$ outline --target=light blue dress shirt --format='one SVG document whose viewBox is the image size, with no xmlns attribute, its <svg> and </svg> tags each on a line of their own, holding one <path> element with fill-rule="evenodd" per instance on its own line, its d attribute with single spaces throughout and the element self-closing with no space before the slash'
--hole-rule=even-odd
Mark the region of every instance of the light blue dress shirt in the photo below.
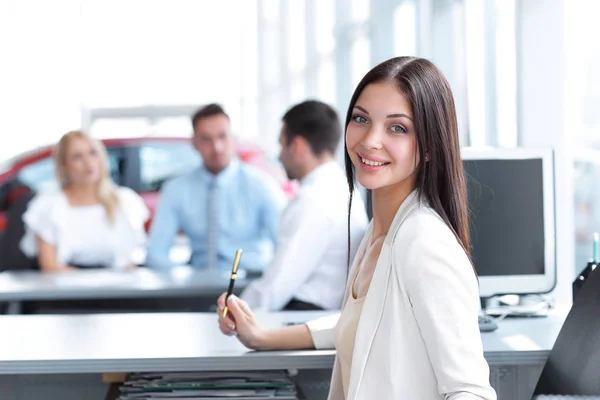
<svg viewBox="0 0 600 400">
<path fill-rule="evenodd" d="M 239 267 L 251 271 L 261 271 L 271 260 L 273 256 L 280 216 L 286 202 L 285 195 L 274 179 L 256 168 L 243 163 L 238 160 L 232 160 L 228 167 L 216 176 L 201 167 L 185 175 L 170 180 L 163 186 L 147 244 L 147 254 L 146 263 L 149 267 L 158 269 L 171 267 L 172 263 L 169 258 L 169 252 L 179 230 L 183 231 L 189 238 L 192 253 L 191 264 L 198 268 L 206 268 L 208 261 L 208 235 L 209 231 L 208 212 L 209 191 L 214 179 L 218 189 L 217 243 L 218 265 L 219 269 L 230 269 L 237 249 L 242 247 L 243 253 Z"/>
</svg>

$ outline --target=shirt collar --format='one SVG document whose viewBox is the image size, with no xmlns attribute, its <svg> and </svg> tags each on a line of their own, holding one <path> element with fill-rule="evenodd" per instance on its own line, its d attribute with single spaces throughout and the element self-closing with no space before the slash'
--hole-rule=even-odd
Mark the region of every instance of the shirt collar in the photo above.
<svg viewBox="0 0 600 400">
<path fill-rule="evenodd" d="M 208 185 L 214 182 L 218 187 L 225 185 L 233 179 L 240 167 L 240 162 L 237 158 L 233 158 L 225 169 L 216 175 L 214 175 L 202 166 L 199 168 L 199 172 L 203 181 Z"/>
<path fill-rule="evenodd" d="M 314 169 L 308 174 L 300 180 L 300 185 L 309 185 L 313 183 L 318 180 L 320 176 L 336 169 L 340 169 L 336 161 L 330 161 L 320 165 Z"/>
</svg>

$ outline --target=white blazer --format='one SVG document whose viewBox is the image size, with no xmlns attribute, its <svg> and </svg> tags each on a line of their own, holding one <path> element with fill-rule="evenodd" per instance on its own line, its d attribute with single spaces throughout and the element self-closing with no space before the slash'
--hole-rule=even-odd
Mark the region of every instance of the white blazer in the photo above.
<svg viewBox="0 0 600 400">
<path fill-rule="evenodd" d="M 489 367 L 484 357 L 478 322 L 479 302 L 478 285 L 475 273 L 464 251 L 452 232 L 435 211 L 418 198 L 417 191 L 413 191 L 398 210 L 382 247 L 357 327 L 348 391 L 347 400 L 387 399 L 420 400 L 446 399 L 450 400 L 496 399 L 496 394 L 489 382 Z M 307 323 L 316 348 L 333 348 L 333 332 L 338 314 Z M 344 400 L 339 360 L 336 356 L 329 396 L 329 400 Z M 367 244 L 372 232 L 372 222 L 360 246 L 359 255 Z M 351 287 L 347 281 L 345 300 Z M 356 259 L 351 268 L 358 268 Z"/>
</svg>

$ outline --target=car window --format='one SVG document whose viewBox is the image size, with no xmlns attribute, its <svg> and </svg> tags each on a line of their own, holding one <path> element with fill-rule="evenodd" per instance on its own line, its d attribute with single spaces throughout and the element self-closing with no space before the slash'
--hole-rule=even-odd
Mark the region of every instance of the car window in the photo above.
<svg viewBox="0 0 600 400">
<path fill-rule="evenodd" d="M 116 185 L 122 185 L 123 178 L 122 178 L 124 171 L 122 171 L 123 167 L 123 155 L 122 148 L 118 147 L 113 148 L 107 148 L 107 152 L 109 168 L 111 178 Z"/>
<path fill-rule="evenodd" d="M 20 169 L 16 176 L 18 182 L 26 185 L 36 192 L 48 189 L 58 188 L 58 184 L 56 176 L 56 171 L 54 159 L 52 157 L 48 157 L 28 165 Z M 116 184 L 120 184 L 121 179 L 121 175 L 119 159 L 121 153 L 119 148 L 107 149 L 109 167 L 111 177 Z"/>
<path fill-rule="evenodd" d="M 57 182 L 55 174 L 55 167 L 54 158 L 49 157 L 25 166 L 17 173 L 17 181 L 26 185 L 36 192 L 50 188 L 57 188 Z"/>
<path fill-rule="evenodd" d="M 140 146 L 141 182 L 141 191 L 145 192 L 154 191 L 158 191 L 164 182 L 169 179 L 183 174 L 192 170 L 200 165 L 201 159 L 199 155 L 187 141 L 181 143 L 150 143 Z"/>
</svg>

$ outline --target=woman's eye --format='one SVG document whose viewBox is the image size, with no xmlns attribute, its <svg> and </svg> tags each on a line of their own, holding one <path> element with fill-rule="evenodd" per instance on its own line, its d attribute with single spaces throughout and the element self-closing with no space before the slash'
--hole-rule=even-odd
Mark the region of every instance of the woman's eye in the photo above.
<svg viewBox="0 0 600 400">
<path fill-rule="evenodd" d="M 354 121 L 358 123 L 366 123 L 367 121 L 367 119 L 362 116 L 358 115 L 355 115 L 352 117 L 353 121 Z"/>
<path fill-rule="evenodd" d="M 405 128 L 400 125 L 393 125 L 392 127 L 391 125 L 391 130 L 396 133 L 405 133 L 407 132 Z"/>
</svg>

